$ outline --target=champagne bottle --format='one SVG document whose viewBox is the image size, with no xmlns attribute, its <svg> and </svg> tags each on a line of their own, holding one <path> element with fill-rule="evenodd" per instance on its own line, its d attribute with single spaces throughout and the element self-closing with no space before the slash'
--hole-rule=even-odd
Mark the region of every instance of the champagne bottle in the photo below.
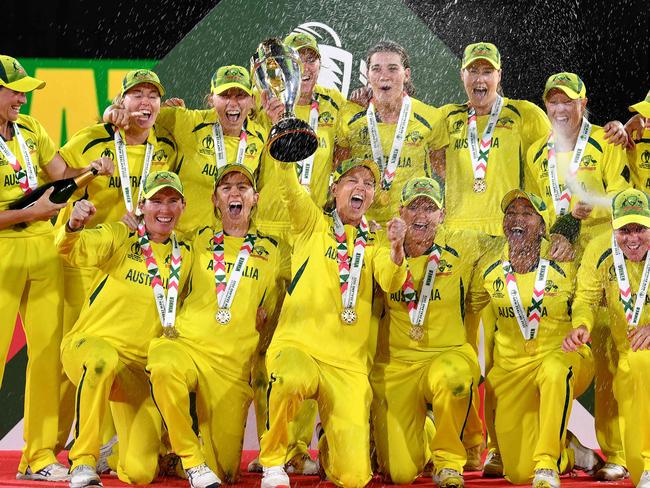
<svg viewBox="0 0 650 488">
<path fill-rule="evenodd" d="M 73 194 L 77 188 L 87 185 L 91 179 L 98 175 L 98 170 L 92 167 L 91 169 L 73 178 L 67 178 L 47 183 L 35 189 L 9 205 L 9 209 L 16 210 L 27 208 L 35 204 L 38 199 L 52 186 L 54 190 L 49 197 L 51 202 L 56 203 L 65 203 Z"/>
</svg>

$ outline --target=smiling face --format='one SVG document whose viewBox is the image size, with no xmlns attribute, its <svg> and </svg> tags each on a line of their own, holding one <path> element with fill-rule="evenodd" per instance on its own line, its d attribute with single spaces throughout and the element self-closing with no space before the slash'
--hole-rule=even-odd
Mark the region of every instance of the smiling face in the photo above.
<svg viewBox="0 0 650 488">
<path fill-rule="evenodd" d="M 149 83 L 141 83 L 131 88 L 124 94 L 123 103 L 125 109 L 130 113 L 136 112 L 140 112 L 144 115 L 137 117 L 132 117 L 130 126 L 134 125 L 141 129 L 150 129 L 154 124 L 160 111 L 160 107 L 161 101 L 159 92 L 157 87 Z"/>
<path fill-rule="evenodd" d="M 650 246 L 650 229 L 642 225 L 634 223 L 630 223 L 614 231 L 615 238 L 625 257 L 631 261 L 638 262 L 644 260 Z"/>
<path fill-rule="evenodd" d="M 538 214 L 532 204 L 526 198 L 516 198 L 506 209 L 503 222 L 503 230 L 511 248 L 519 248 L 528 247 L 532 244 L 538 242 L 544 234 L 545 230 L 545 225 L 542 216 Z"/>
<path fill-rule="evenodd" d="M 428 197 L 420 196 L 407 205 L 400 208 L 400 215 L 407 225 L 406 242 L 416 244 L 433 242 L 437 228 L 444 218 L 444 210 L 440 209 L 436 203 Z"/>
<path fill-rule="evenodd" d="M 225 132 L 236 135 L 240 132 L 246 118 L 252 110 L 254 102 L 253 97 L 240 88 L 233 87 L 221 93 L 212 95 L 212 103 L 218 115 L 220 123 L 221 123 Z"/>
<path fill-rule="evenodd" d="M 489 113 L 498 94 L 497 89 L 501 80 L 501 70 L 497 70 L 486 60 L 481 59 L 472 63 L 466 68 L 461 70 L 461 78 L 471 106 L 479 113 Z"/>
<path fill-rule="evenodd" d="M 300 90 L 301 98 L 311 99 L 315 85 L 316 85 L 320 71 L 321 65 L 320 59 L 315 51 L 310 48 L 303 48 L 299 50 L 299 55 L 303 65 L 303 69 L 301 81 L 301 86 Z"/>
<path fill-rule="evenodd" d="M 240 225 L 249 223 L 252 211 L 257 203 L 259 195 L 255 190 L 249 179 L 243 173 L 236 171 L 232 171 L 223 176 L 219 182 L 212 197 L 214 206 L 219 212 L 226 228 L 230 224 L 235 224 Z"/>
<path fill-rule="evenodd" d="M 336 202 L 336 209 L 339 216 L 344 224 L 348 224 L 357 225 L 365 213 L 372 203 L 375 192 L 375 179 L 373 173 L 367 168 L 363 166 L 357 166 L 352 169 L 340 177 L 338 181 L 332 185 L 332 193 Z"/>
<path fill-rule="evenodd" d="M 373 91 L 373 97 L 380 101 L 388 101 L 400 99 L 404 91 L 405 82 L 410 79 L 410 68 L 404 68 L 400 55 L 394 52 L 385 51 L 375 53 L 370 57 L 368 69 L 368 79 Z"/>
<path fill-rule="evenodd" d="M 11 123 L 15 122 L 17 120 L 21 106 L 26 103 L 26 94 L 22 92 L 16 91 L 3 86 L 4 87 L 0 87 L 0 124 Z"/>
<path fill-rule="evenodd" d="M 584 112 L 586 108 L 587 98 L 572 99 L 559 89 L 553 89 L 548 92 L 545 102 L 547 114 L 554 130 L 560 133 L 572 134 L 580 128 Z"/>
<path fill-rule="evenodd" d="M 182 213 L 185 207 L 185 202 L 181 194 L 173 188 L 168 187 L 164 187 L 153 195 L 151 198 L 145 200 L 140 206 L 147 231 L 153 240 L 157 237 L 169 237 Z"/>
</svg>

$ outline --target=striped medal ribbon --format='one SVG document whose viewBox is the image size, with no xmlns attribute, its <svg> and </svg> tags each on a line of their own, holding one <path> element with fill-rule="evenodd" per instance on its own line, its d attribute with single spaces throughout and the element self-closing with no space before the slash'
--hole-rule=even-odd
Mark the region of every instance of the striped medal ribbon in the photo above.
<svg viewBox="0 0 650 488">
<path fill-rule="evenodd" d="M 502 97 L 498 95 L 493 105 L 485 128 L 479 143 L 477 124 L 477 116 L 474 108 L 470 106 L 468 110 L 468 147 L 473 170 L 474 179 L 473 192 L 478 193 L 485 192 L 487 188 L 486 183 L 486 174 L 487 170 L 489 153 L 492 146 L 492 137 L 504 102 Z"/>
<path fill-rule="evenodd" d="M 571 200 L 571 192 L 567 185 L 561 191 L 557 168 L 557 162 L 555 146 L 555 136 L 552 130 L 547 141 L 548 163 L 548 171 L 551 195 L 553 200 L 556 215 L 564 215 L 568 211 Z M 569 178 L 575 178 L 591 132 L 591 125 L 586 118 L 583 118 L 579 134 L 572 153 L 572 158 L 569 167 Z"/>
<path fill-rule="evenodd" d="M 14 135 L 17 141 L 23 157 L 25 165 L 24 170 L 16 157 L 12 152 L 5 141 L 4 138 L 0 137 L 0 152 L 7 161 L 15 173 L 16 178 L 23 193 L 28 194 L 37 187 L 37 177 L 35 169 L 31 159 L 30 153 L 17 123 L 13 122 Z"/>
<path fill-rule="evenodd" d="M 310 193 L 310 184 L 313 172 L 313 165 L 315 153 L 314 153 L 307 158 L 297 163 L 300 173 L 300 184 Z M 319 117 L 319 105 L 318 100 L 312 99 L 310 111 L 309 124 L 314 133 L 317 133 Z"/>
<path fill-rule="evenodd" d="M 534 340 L 537 336 L 542 312 L 542 305 L 545 293 L 546 284 L 549 265 L 549 260 L 545 259 L 540 259 L 536 272 L 536 276 L 531 299 L 531 305 L 528 309 L 528 314 L 526 315 L 521 297 L 519 292 L 514 271 L 510 262 L 506 260 L 502 262 L 502 267 L 511 304 L 523 337 L 526 342 Z"/>
<path fill-rule="evenodd" d="M 134 204 L 130 181 L 130 174 L 125 140 L 122 136 L 120 130 L 115 130 L 114 137 L 120 182 L 124 201 L 127 212 L 132 213 L 134 210 Z M 146 147 L 142 173 L 140 180 L 139 187 L 138 196 L 136 200 L 136 205 L 140 200 L 142 196 L 145 182 L 150 170 L 153 157 L 154 148 L 153 144 L 147 142 Z M 138 216 L 142 215 L 140 209 L 136 206 L 135 209 L 135 215 Z"/>
<path fill-rule="evenodd" d="M 221 325 L 225 326 L 231 321 L 232 315 L 230 309 L 233 301 L 247 261 L 254 247 L 256 240 L 256 234 L 246 234 L 233 268 L 229 280 L 226 279 L 225 254 L 225 236 L 223 230 L 214 231 L 213 242 L 213 252 L 215 284 L 217 299 L 218 310 L 215 317 L 217 322 Z"/>
<path fill-rule="evenodd" d="M 411 113 L 411 98 L 404 92 L 401 107 L 390 153 L 387 162 L 383 152 L 373 101 L 370 101 L 366 114 L 368 130 L 373 157 L 382 172 L 382 179 L 381 186 L 384 191 L 388 191 L 391 187 L 394 178 L 396 173 Z"/>
<path fill-rule="evenodd" d="M 215 159 L 217 170 L 228 164 L 226 152 L 225 140 L 222 126 L 219 122 L 215 122 L 212 127 L 212 137 L 214 145 Z M 246 130 L 248 118 L 244 120 L 240 134 L 240 139 L 237 152 L 236 163 L 242 165 L 244 161 L 244 157 L 247 146 L 248 135 Z"/>
<path fill-rule="evenodd" d="M 145 257 L 145 262 L 150 279 L 161 323 L 163 327 L 163 333 L 166 337 L 173 338 L 178 337 L 178 332 L 174 325 L 175 323 L 178 291 L 180 278 L 181 262 L 182 261 L 180 248 L 174 231 L 170 236 L 172 244 L 172 250 L 167 288 L 167 295 L 165 298 L 165 291 L 160 273 L 159 267 L 155 258 L 144 223 L 141 222 L 138 226 L 138 239 L 141 251 Z"/>
<path fill-rule="evenodd" d="M 424 329 L 423 325 L 438 267 L 442 250 L 437 244 L 433 244 L 428 259 L 419 300 L 414 287 L 413 277 L 407 263 L 407 276 L 402 288 L 403 294 L 406 301 L 411 327 L 409 333 L 411 339 L 419 342 L 424 337 Z"/>
<path fill-rule="evenodd" d="M 647 253 L 638 292 L 636 298 L 634 309 L 632 306 L 632 296 L 624 255 L 617 243 L 614 235 L 612 235 L 612 252 L 615 271 L 619 288 L 620 298 L 624 311 L 628 325 L 628 330 L 635 328 L 638 324 L 642 310 L 644 306 L 650 280 L 650 252 Z"/>
<path fill-rule="evenodd" d="M 342 298 L 343 310 L 340 315 L 344 324 L 349 325 L 353 325 L 357 320 L 357 314 L 355 308 L 364 256 L 365 248 L 367 244 L 369 227 L 365 215 L 361 220 L 360 224 L 357 227 L 357 235 L 355 240 L 353 253 L 351 261 L 348 253 L 347 238 L 344 226 L 336 210 L 331 214 L 334 222 L 334 232 L 337 243 L 337 259 L 339 271 L 340 287 Z"/>
</svg>

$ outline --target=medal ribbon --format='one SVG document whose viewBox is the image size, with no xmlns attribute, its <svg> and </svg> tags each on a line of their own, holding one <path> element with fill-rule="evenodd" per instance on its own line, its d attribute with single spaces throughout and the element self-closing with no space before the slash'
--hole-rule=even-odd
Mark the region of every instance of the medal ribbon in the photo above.
<svg viewBox="0 0 650 488">
<path fill-rule="evenodd" d="M 18 160 L 9 148 L 8 145 L 2 137 L 0 137 L 0 152 L 9 163 L 15 173 L 16 178 L 21 189 L 26 194 L 28 194 L 37 187 L 37 178 L 34 166 L 31 160 L 29 149 L 26 144 L 17 123 L 13 123 L 14 135 L 17 141 L 24 160 L 25 166 L 24 170 Z"/>
<path fill-rule="evenodd" d="M 138 226 L 139 245 L 144 256 L 148 273 L 151 279 L 151 283 L 161 323 L 164 328 L 173 328 L 175 322 L 178 291 L 180 278 L 181 262 L 182 261 L 180 248 L 175 233 L 171 233 L 172 249 L 170 268 L 167 289 L 167 297 L 165 297 L 165 291 L 157 262 L 154 255 L 144 223 L 141 222 Z"/>
<path fill-rule="evenodd" d="M 131 190 L 130 174 L 126 146 L 126 144 L 119 130 L 115 130 L 114 139 L 122 192 L 126 210 L 130 213 L 134 211 L 134 207 L 133 196 Z M 154 146 L 147 141 L 142 173 L 139 186 L 138 196 L 136 202 L 139 202 L 143 192 L 143 187 L 146 179 L 150 171 L 153 155 Z M 135 215 L 141 215 L 139 208 L 136 208 Z"/>
<path fill-rule="evenodd" d="M 213 253 L 215 282 L 218 306 L 220 308 L 229 309 L 233 301 L 247 261 L 254 247 L 257 235 L 248 233 L 245 237 L 232 271 L 230 278 L 226 282 L 225 251 L 224 243 L 225 239 L 223 229 L 214 233 L 213 244 Z"/>
<path fill-rule="evenodd" d="M 313 164 L 315 153 L 307 158 L 297 163 L 301 171 L 300 182 L 303 186 L 309 186 L 310 184 L 313 172 Z M 319 103 L 313 98 L 311 105 L 309 121 L 309 124 L 312 130 L 316 133 L 318 129 L 319 109 Z"/>
<path fill-rule="evenodd" d="M 629 327 L 632 328 L 637 326 L 644 306 L 650 280 L 650 252 L 647 253 L 634 309 L 632 307 L 632 295 L 623 253 L 616 241 L 614 235 L 612 235 L 612 251 L 616 275 L 619 288 L 620 298 L 623 305 L 625 315 Z"/>
<path fill-rule="evenodd" d="M 218 169 L 224 166 L 228 163 L 227 159 L 225 141 L 223 130 L 220 122 L 213 123 L 212 132 L 212 136 L 214 144 L 215 160 Z M 237 152 L 236 163 L 239 164 L 243 164 L 245 152 L 247 147 L 247 141 L 248 135 L 246 131 L 247 124 L 247 120 L 245 120 L 240 133 L 240 139 Z"/>
<path fill-rule="evenodd" d="M 361 221 L 357 229 L 357 235 L 355 240 L 353 253 L 351 263 L 348 252 L 347 243 L 347 238 L 344 226 L 340 219 L 335 209 L 332 213 L 334 224 L 334 232 L 337 243 L 337 257 L 340 281 L 340 289 L 344 308 L 354 308 L 355 306 L 359 287 L 365 249 L 367 243 L 369 227 L 366 218 L 362 217 Z"/>
<path fill-rule="evenodd" d="M 514 271 L 509 261 L 502 261 L 502 267 L 504 272 L 507 289 L 511 304 L 522 334 L 525 340 L 531 340 L 536 338 L 542 313 L 542 305 L 544 297 L 549 265 L 549 260 L 545 259 L 540 259 L 536 274 L 531 300 L 531 305 L 528 309 L 528 317 L 526 315 L 520 294 L 518 288 Z"/>
<path fill-rule="evenodd" d="M 548 161 L 548 169 L 550 188 L 556 215 L 562 215 L 567 212 L 571 201 L 571 192 L 567 185 L 561 192 L 557 168 L 557 161 L 556 157 L 554 132 L 552 130 L 547 141 Z M 583 118 L 579 134 L 573 150 L 571 162 L 569 166 L 569 176 L 574 178 L 578 171 L 580 162 L 584 153 L 589 137 L 591 130 L 591 125 L 586 118 Z"/>
<path fill-rule="evenodd" d="M 479 145 L 477 123 L 477 116 L 474 108 L 470 106 L 468 110 L 468 146 L 474 175 L 474 179 L 485 179 L 487 169 L 489 152 L 492 145 L 492 136 L 496 126 L 504 102 L 502 97 L 497 95 L 488 119 L 488 121 L 480 140 L 480 148 Z"/>
<path fill-rule="evenodd" d="M 381 185 L 383 190 L 389 190 L 391 186 L 396 173 L 404 141 L 411 112 L 411 100 L 409 96 L 404 94 L 392 145 L 390 153 L 387 162 L 383 153 L 374 106 L 372 99 L 368 107 L 366 116 L 371 147 L 374 159 L 382 171 L 382 180 Z"/>
<path fill-rule="evenodd" d="M 442 250 L 438 245 L 434 244 L 429 254 L 419 301 L 418 302 L 411 271 L 407 268 L 407 276 L 402 288 L 408 310 L 410 320 L 412 325 L 419 326 L 423 325 L 431 293 L 435 279 Z"/>
</svg>

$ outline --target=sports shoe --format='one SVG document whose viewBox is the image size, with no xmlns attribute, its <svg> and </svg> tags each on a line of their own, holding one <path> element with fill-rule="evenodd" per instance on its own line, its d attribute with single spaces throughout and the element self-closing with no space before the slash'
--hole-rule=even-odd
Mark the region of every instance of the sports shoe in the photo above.
<svg viewBox="0 0 650 488">
<path fill-rule="evenodd" d="M 463 469 L 466 471 L 479 471 L 482 469 L 481 456 L 484 449 L 484 445 L 482 443 L 480 444 L 466 449 L 466 453 L 467 459 Z"/>
<path fill-rule="evenodd" d="M 534 474 L 534 478 L 532 484 L 532 488 L 560 488 L 560 480 L 559 476 L 557 472 L 551 469 L 537 469 Z"/>
<path fill-rule="evenodd" d="M 637 483 L 636 488 L 650 488 L 650 471 L 645 470 L 647 471 L 643 471 L 638 484 Z"/>
<path fill-rule="evenodd" d="M 68 481 L 70 477 L 68 469 L 63 465 L 59 463 L 53 463 L 36 472 L 31 471 L 30 467 L 27 468 L 25 473 L 16 473 L 16 480 L 46 481 L 55 482 L 64 481 Z"/>
<path fill-rule="evenodd" d="M 574 469 L 581 470 L 590 475 L 594 475 L 605 463 L 601 457 L 593 450 L 581 444 L 577 437 L 570 432 L 567 432 L 567 447 L 573 450 L 574 454 Z"/>
<path fill-rule="evenodd" d="M 608 481 L 614 481 L 621 480 L 626 478 L 630 475 L 627 470 L 624 466 L 618 464 L 606 462 L 595 474 L 594 477 L 599 480 Z"/>
<path fill-rule="evenodd" d="M 111 471 L 111 467 L 109 466 L 108 459 L 112 454 L 114 445 L 118 442 L 117 435 L 114 435 L 107 443 L 101 446 L 98 461 L 97 459 L 96 470 L 98 474 L 106 474 Z"/>
<path fill-rule="evenodd" d="M 221 486 L 221 481 L 213 471 L 204 463 L 186 470 L 186 472 L 191 488 L 217 488 Z"/>
<path fill-rule="evenodd" d="M 289 478 L 284 469 L 284 466 L 274 466 L 272 467 L 263 467 L 263 476 L 261 482 L 261 488 L 280 488 L 278 487 L 289 488 L 290 484 Z"/>
<path fill-rule="evenodd" d="M 259 461 L 259 457 L 255 457 L 248 465 L 247 470 L 249 472 L 263 473 L 263 468 Z"/>
<path fill-rule="evenodd" d="M 302 453 L 296 455 L 285 464 L 285 470 L 287 474 L 310 475 L 318 475 L 319 473 L 318 464 L 312 459 L 308 453 Z"/>
<path fill-rule="evenodd" d="M 464 480 L 462 474 L 455 470 L 447 468 L 443 468 L 436 474 L 432 478 L 435 484 L 440 488 L 464 488 Z"/>
<path fill-rule="evenodd" d="M 103 486 L 95 467 L 87 465 L 79 465 L 73 469 L 70 476 L 70 488 L 102 487 Z"/>
<path fill-rule="evenodd" d="M 501 457 L 499 451 L 493 448 L 489 450 L 483 465 L 483 472 L 482 476 L 490 478 L 499 478 L 503 477 L 503 465 Z"/>
</svg>

